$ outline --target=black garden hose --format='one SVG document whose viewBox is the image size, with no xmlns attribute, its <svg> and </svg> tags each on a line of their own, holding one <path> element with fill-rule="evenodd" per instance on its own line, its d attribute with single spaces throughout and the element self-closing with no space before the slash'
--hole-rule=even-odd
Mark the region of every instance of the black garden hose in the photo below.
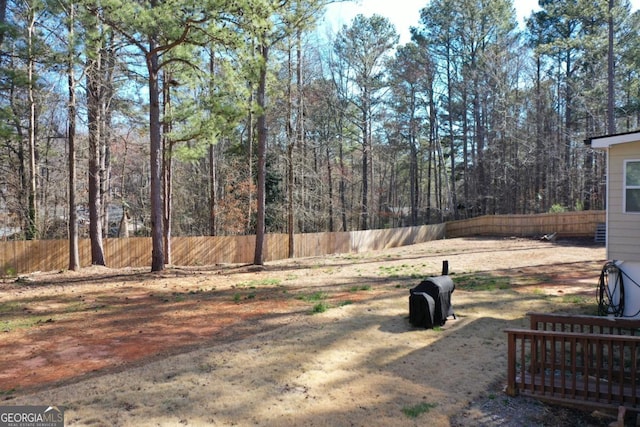
<svg viewBox="0 0 640 427">
<path fill-rule="evenodd" d="M 622 317 L 624 312 L 624 293 L 623 274 L 619 267 L 614 262 L 610 261 L 604 265 L 599 278 L 597 297 L 598 307 L 598 315 L 603 316 L 612 315 L 616 317 Z M 617 304 L 614 300 L 615 291 L 619 291 Z M 610 279 L 613 274 L 615 278 L 614 283 L 610 283 Z"/>
</svg>

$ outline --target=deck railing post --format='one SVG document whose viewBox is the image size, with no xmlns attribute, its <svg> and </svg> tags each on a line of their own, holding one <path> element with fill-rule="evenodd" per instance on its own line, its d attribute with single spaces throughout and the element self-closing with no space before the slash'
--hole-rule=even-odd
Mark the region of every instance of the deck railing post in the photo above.
<svg viewBox="0 0 640 427">
<path fill-rule="evenodd" d="M 516 340 L 517 342 L 516 334 L 511 332 L 507 332 L 508 348 L 508 364 L 507 387 L 506 391 L 507 395 L 512 396 L 516 396 L 518 392 L 516 385 Z"/>
</svg>

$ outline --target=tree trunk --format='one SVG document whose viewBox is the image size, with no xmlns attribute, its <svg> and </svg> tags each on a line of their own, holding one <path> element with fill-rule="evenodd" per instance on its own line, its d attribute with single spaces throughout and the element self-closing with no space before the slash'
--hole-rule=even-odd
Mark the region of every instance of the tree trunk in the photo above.
<svg viewBox="0 0 640 427">
<path fill-rule="evenodd" d="M 330 152 L 329 143 L 326 146 L 327 171 L 328 191 L 328 221 L 329 219 L 328 228 L 328 232 L 334 232 L 334 217 L 333 196 L 333 188 L 332 165 L 332 160 Z"/>
<path fill-rule="evenodd" d="M 410 94 L 411 104 L 410 102 L 411 113 L 409 131 L 410 159 L 410 169 L 409 174 L 410 178 L 410 222 L 411 226 L 416 226 L 418 222 L 418 207 L 419 193 L 418 170 L 417 134 L 416 116 L 415 118 L 416 106 L 416 94 L 415 89 L 412 89 Z"/>
<path fill-rule="evenodd" d="M 110 188 L 111 166 L 110 149 L 109 145 L 111 125 L 110 120 L 110 113 L 103 102 L 101 107 L 102 109 L 101 118 L 103 119 L 101 124 L 102 128 L 100 135 L 101 139 L 100 150 L 100 184 L 101 214 L 103 237 L 109 237 L 110 227 L 109 208 L 111 200 L 110 197 Z"/>
<path fill-rule="evenodd" d="M 428 155 L 427 188 L 426 196 L 427 214 L 427 223 L 431 223 L 431 211 L 432 207 L 431 194 L 432 193 L 431 184 L 432 177 L 435 177 L 434 187 L 436 196 L 439 180 L 437 174 L 438 170 L 434 153 L 436 149 L 435 143 L 438 136 L 436 132 L 437 127 L 436 120 L 436 111 L 433 84 L 433 80 L 429 79 L 429 150 Z"/>
<path fill-rule="evenodd" d="M 151 271 L 164 271 L 163 219 L 162 184 L 162 150 L 159 91 L 159 60 L 156 48 L 156 41 L 152 37 L 149 42 L 150 46 L 146 59 L 148 72 L 149 100 L 150 166 L 151 183 L 150 181 L 151 217 L 152 257 Z"/>
<path fill-rule="evenodd" d="M 75 56 L 74 41 L 75 5 L 71 4 L 69 11 L 69 22 L 68 26 L 69 36 L 69 58 L 67 75 L 68 79 L 68 90 L 69 94 L 68 109 L 68 150 L 69 202 L 69 219 L 68 228 L 69 250 L 69 259 L 68 270 L 75 271 L 80 268 L 78 241 L 78 231 L 76 201 L 76 149 L 75 145 L 76 127 L 76 100 L 75 89 L 74 60 Z"/>
<path fill-rule="evenodd" d="M 129 229 L 129 224 L 128 220 L 129 218 L 129 214 L 123 203 L 122 210 L 122 216 L 120 221 L 119 224 L 117 237 L 122 238 L 128 238 L 129 236 L 128 227 Z"/>
<path fill-rule="evenodd" d="M 89 143 L 89 181 L 88 185 L 89 195 L 89 230 L 91 245 L 91 265 L 105 265 L 103 246 L 102 238 L 103 238 L 101 199 L 100 193 L 101 181 L 100 156 L 102 97 L 101 72 L 101 41 L 96 41 L 88 46 L 88 50 L 93 59 L 89 61 L 87 72 L 87 108 L 89 133 L 88 137 Z"/>
<path fill-rule="evenodd" d="M 210 236 L 216 236 L 216 222 L 217 184 L 217 178 L 216 174 L 217 170 L 215 147 L 212 143 L 208 149 L 209 167 L 209 232 Z M 209 63 L 209 70 L 211 81 L 213 87 L 215 72 L 215 57 L 213 52 L 212 52 Z M 214 92 L 212 87 L 210 95 Z"/>
<path fill-rule="evenodd" d="M 368 196 L 369 174 L 368 170 L 369 166 L 369 135 L 368 128 L 369 122 L 368 113 L 369 109 L 366 101 L 368 98 L 368 94 L 366 88 L 363 97 L 365 100 L 365 105 L 363 106 L 362 117 L 362 133 L 363 131 L 362 140 L 362 188 L 361 211 L 361 217 L 360 230 L 368 230 Z"/>
<path fill-rule="evenodd" d="M 217 178 L 215 146 L 210 144 L 209 149 L 209 212 L 209 233 L 212 237 L 216 235 L 216 222 L 217 184 Z"/>
<path fill-rule="evenodd" d="M 488 213 L 487 198 L 487 191 L 488 185 L 486 184 L 484 156 L 485 144 L 485 130 L 483 109 L 484 105 L 481 98 L 478 79 L 474 77 L 473 98 L 473 112 L 475 128 L 476 152 L 476 161 L 473 163 L 476 170 L 476 190 L 474 196 L 474 206 L 479 209 L 478 214 L 483 215 Z"/>
<path fill-rule="evenodd" d="M 572 145 L 573 115 L 573 75 L 572 68 L 573 66 L 571 52 L 567 50 L 565 57 L 565 74 L 566 78 L 565 99 L 565 122 L 564 137 L 560 139 L 563 140 L 564 148 L 563 158 L 564 162 L 563 179 L 561 186 L 563 190 L 561 196 L 565 207 L 570 207 L 572 203 L 571 186 L 571 177 L 570 177 L 572 153 L 571 149 Z"/>
<path fill-rule="evenodd" d="M 449 205 L 455 219 L 459 218 L 457 206 L 456 184 L 455 169 L 455 159 L 456 155 L 455 144 L 455 137 L 452 114 L 453 110 L 453 102 L 452 98 L 453 94 L 453 82 L 451 74 L 452 63 L 451 58 L 451 49 L 450 45 L 447 45 L 447 79 L 448 101 L 448 122 L 450 141 L 450 146 L 451 186 L 449 193 L 450 201 Z"/>
<path fill-rule="evenodd" d="M 293 155 L 295 143 L 294 133 L 293 100 L 293 75 L 292 52 L 292 46 L 289 44 L 288 55 L 288 67 L 287 106 L 287 124 L 286 128 L 287 140 L 287 218 L 288 244 L 288 258 L 294 258 L 294 224 L 295 220 L 294 215 L 294 193 L 293 189 L 294 185 L 294 157 Z"/>
<path fill-rule="evenodd" d="M 540 55 L 536 55 L 536 69 L 535 94 L 535 145 L 536 149 L 535 154 L 535 172 L 533 197 L 535 198 L 534 211 L 536 214 L 544 210 L 544 198 L 543 194 L 545 178 L 545 171 L 543 167 L 543 163 L 541 159 L 544 153 L 543 146 L 543 121 L 541 92 L 542 72 L 542 63 Z"/>
<path fill-rule="evenodd" d="M 254 92 L 253 87 L 250 87 L 249 104 L 249 112 L 247 118 L 247 132 L 248 172 L 247 180 L 250 184 L 253 179 L 253 153 L 254 131 L 254 111 L 253 113 Z M 248 192 L 247 215 L 246 229 L 248 233 L 251 227 L 252 215 L 253 195 L 252 186 L 249 184 Z"/>
<path fill-rule="evenodd" d="M 111 101 L 114 97 L 114 87 L 113 83 L 115 66 L 115 54 L 113 50 L 114 43 L 112 38 L 108 37 L 105 41 L 104 55 L 101 55 L 101 79 L 100 99 L 99 104 L 101 109 L 100 120 L 101 129 L 100 134 L 100 184 L 101 214 L 103 225 L 103 232 L 105 237 L 109 237 L 110 227 L 109 208 L 111 201 L 111 162 L 110 147 L 112 124 L 112 116 Z"/>
<path fill-rule="evenodd" d="M 254 260 L 254 265 L 263 265 L 263 249 L 265 237 L 266 183 L 266 162 L 267 140 L 266 107 L 266 82 L 269 47 L 263 44 L 259 47 L 262 59 L 257 97 L 258 105 L 260 109 L 260 114 L 257 119 L 258 143 L 257 182 L 257 204 L 256 227 L 256 236 Z"/>
<path fill-rule="evenodd" d="M 613 16 L 614 0 L 609 0 L 608 9 L 608 90 L 608 108 L 607 115 L 608 133 L 611 135 L 616 133 L 615 110 L 615 80 L 614 35 L 614 23 Z"/>
<path fill-rule="evenodd" d="M 165 70 L 163 74 L 163 85 L 162 89 L 163 97 L 163 135 L 162 133 L 163 148 L 162 152 L 163 158 L 163 171 L 162 175 L 163 181 L 163 199 L 164 203 L 163 214 L 163 230 L 164 252 L 164 263 L 168 265 L 172 263 L 171 256 L 171 233 L 172 211 L 172 172 L 173 168 L 172 151 L 173 146 L 169 136 L 172 128 L 170 116 L 171 114 L 171 102 L 170 87 L 171 75 Z"/>
<path fill-rule="evenodd" d="M 294 169 L 293 165 L 294 159 L 293 153 L 294 149 L 294 145 L 293 141 L 290 141 L 287 147 L 288 172 L 287 177 L 287 207 L 288 211 L 287 218 L 288 244 L 288 258 L 294 258 L 294 225 L 295 221 L 294 214 L 294 200 L 293 202 L 294 193 L 293 189 L 294 185 Z"/>
<path fill-rule="evenodd" d="M 37 190 L 36 149 L 36 107 L 34 94 L 35 90 L 35 59 L 33 51 L 35 32 L 36 18 L 32 7 L 28 32 L 28 92 L 29 114 L 29 137 L 28 135 L 30 169 L 29 174 L 28 213 L 28 218 L 26 236 L 26 240 L 32 240 L 37 238 L 37 209 L 36 194 Z"/>
<path fill-rule="evenodd" d="M 346 192 L 345 171 L 344 152 L 342 138 L 340 135 L 339 148 L 339 160 L 340 172 L 339 195 L 340 199 L 341 213 L 342 231 L 347 231 L 348 229 L 347 215 Z"/>
<path fill-rule="evenodd" d="M 166 141 L 165 150 L 163 150 L 164 159 L 163 162 L 164 166 L 163 171 L 163 193 L 164 197 L 163 222 L 164 261 L 165 264 L 169 265 L 172 263 L 171 254 L 171 249 L 172 197 L 173 193 L 172 188 L 172 174 L 173 170 L 172 151 L 172 145 L 170 141 Z"/>
<path fill-rule="evenodd" d="M 299 29 L 297 32 L 297 60 L 296 65 L 297 87 L 296 95 L 297 103 L 297 120 L 296 122 L 297 126 L 296 130 L 298 146 L 306 148 L 305 140 L 304 121 L 304 106 L 303 83 L 303 71 L 302 67 L 303 63 L 302 46 L 302 35 Z M 294 257 L 294 251 L 293 238 L 290 242 L 290 257 Z"/>
</svg>

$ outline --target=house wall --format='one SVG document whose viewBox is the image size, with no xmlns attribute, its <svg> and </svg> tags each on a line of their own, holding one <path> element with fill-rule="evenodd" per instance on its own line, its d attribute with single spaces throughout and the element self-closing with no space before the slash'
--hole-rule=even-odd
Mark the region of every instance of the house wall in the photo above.
<svg viewBox="0 0 640 427">
<path fill-rule="evenodd" d="M 640 141 L 627 143 L 619 144 L 610 146 L 608 156 L 608 194 L 607 217 L 607 256 L 610 260 L 633 261 L 640 261 L 640 213 L 624 213 L 624 188 L 624 160 L 640 160 Z"/>
</svg>

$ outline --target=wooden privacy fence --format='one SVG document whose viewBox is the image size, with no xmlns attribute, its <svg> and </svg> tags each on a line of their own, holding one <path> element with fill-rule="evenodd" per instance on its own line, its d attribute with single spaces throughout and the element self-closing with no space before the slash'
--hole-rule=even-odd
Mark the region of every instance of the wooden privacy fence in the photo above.
<svg viewBox="0 0 640 427">
<path fill-rule="evenodd" d="M 296 257 L 318 256 L 337 253 L 355 253 L 408 245 L 444 238 L 446 224 L 438 224 L 394 229 L 323 233 L 309 233 L 296 235 L 294 239 L 294 253 Z M 225 263 L 253 263 L 255 244 L 255 236 L 222 236 L 172 237 L 172 264 L 183 266 L 211 265 Z M 12 241 L 0 242 L 0 276 L 9 276 L 37 271 L 48 271 L 63 270 L 68 267 L 68 240 L 39 240 L 37 241 Z M 110 238 L 103 241 L 105 258 L 107 266 L 113 268 L 136 267 L 146 267 L 151 265 L 152 242 L 148 237 L 133 237 L 131 238 Z M 288 234 L 269 234 L 265 236 L 264 261 L 270 261 L 288 258 Z M 90 265 L 91 256 L 89 239 L 80 239 L 79 244 L 80 261 L 83 267 Z"/>
<path fill-rule="evenodd" d="M 580 211 L 549 214 L 523 215 L 501 215 L 483 216 L 471 219 L 448 222 L 446 234 L 447 238 L 474 236 L 540 236 L 555 233 L 564 237 L 594 237 L 598 224 L 605 222 L 605 211 Z"/>
<path fill-rule="evenodd" d="M 508 343 L 507 394 L 512 395 L 523 394 L 557 403 L 614 409 L 622 406 L 636 410 L 640 407 L 640 339 L 638 335 L 640 323 L 636 320 L 590 316 L 580 316 L 531 313 L 531 329 L 506 329 Z"/>
<path fill-rule="evenodd" d="M 556 232 L 560 235 L 576 237 L 594 236 L 598 224 L 605 221 L 604 211 L 584 211 L 554 214 L 487 216 L 442 224 L 379 230 L 297 234 L 294 239 L 294 256 L 299 257 L 318 256 L 335 253 L 355 253 L 420 243 L 438 239 L 479 235 L 490 236 L 533 236 Z M 172 237 L 172 264 L 184 266 L 210 265 L 224 263 L 253 263 L 255 236 L 203 236 L 199 237 Z M 68 240 L 43 240 L 38 241 L 10 241 L 0 242 L 0 276 L 9 276 L 37 271 L 65 270 L 68 265 Z M 146 267 L 151 265 L 152 242 L 147 236 L 126 238 L 111 238 L 103 240 L 106 265 L 113 268 L 134 267 Z M 265 239 L 264 256 L 265 261 L 288 258 L 288 234 L 268 234 Z M 82 238 L 79 242 L 80 259 L 82 267 L 90 265 L 90 241 Z"/>
</svg>

